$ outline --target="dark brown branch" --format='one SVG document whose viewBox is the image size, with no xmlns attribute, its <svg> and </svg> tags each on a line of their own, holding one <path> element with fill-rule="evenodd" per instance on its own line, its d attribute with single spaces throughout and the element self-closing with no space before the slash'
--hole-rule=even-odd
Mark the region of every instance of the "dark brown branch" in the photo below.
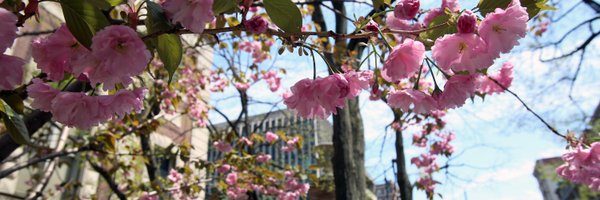
<svg viewBox="0 0 600 200">
<path fill-rule="evenodd" d="M 117 184 L 112 178 L 108 172 L 102 167 L 94 163 L 88 158 L 88 162 L 95 171 L 99 173 L 101 177 L 105 180 L 113 192 L 117 195 L 120 200 L 127 200 L 127 198 L 125 194 L 119 189 Z"/>
<path fill-rule="evenodd" d="M 0 171 L 0 179 L 2 179 L 13 173 L 17 171 L 28 167 L 47 160 L 69 155 L 92 150 L 92 149 L 87 147 L 83 147 L 79 149 L 74 151 L 66 151 L 53 153 L 42 156 L 31 160 L 24 164 L 18 165 L 16 165 L 12 167 L 2 171 Z"/>
</svg>

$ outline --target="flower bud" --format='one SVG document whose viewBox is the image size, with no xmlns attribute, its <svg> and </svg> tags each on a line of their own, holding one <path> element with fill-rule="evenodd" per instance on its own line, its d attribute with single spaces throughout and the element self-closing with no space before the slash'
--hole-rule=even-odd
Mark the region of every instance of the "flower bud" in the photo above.
<svg viewBox="0 0 600 200">
<path fill-rule="evenodd" d="M 477 24 L 477 17 L 471 11 L 467 10 L 462 13 L 458 20 L 458 32 L 461 33 L 471 33 L 475 32 Z"/>
<path fill-rule="evenodd" d="M 379 26 L 375 21 L 371 20 L 366 24 L 366 25 L 364 29 L 367 31 L 374 32 L 379 32 Z"/>
<path fill-rule="evenodd" d="M 251 32 L 255 34 L 260 34 L 265 33 L 268 27 L 268 23 L 266 19 L 263 17 L 259 15 L 257 15 L 246 21 L 244 21 L 244 25 L 247 31 Z"/>
<path fill-rule="evenodd" d="M 394 14 L 396 18 L 408 20 L 415 18 L 419 10 L 420 4 L 420 0 L 401 0 L 396 6 L 394 9 Z"/>
</svg>

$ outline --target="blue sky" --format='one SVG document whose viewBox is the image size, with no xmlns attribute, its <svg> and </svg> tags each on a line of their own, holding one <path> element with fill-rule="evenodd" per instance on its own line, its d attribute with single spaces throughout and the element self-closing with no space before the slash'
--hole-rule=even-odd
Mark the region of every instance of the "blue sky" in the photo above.
<svg viewBox="0 0 600 200">
<path fill-rule="evenodd" d="M 449 170 L 436 173 L 435 178 L 442 183 L 437 190 L 447 199 L 542 199 L 537 182 L 533 175 L 533 167 L 536 159 L 559 156 L 564 152 L 565 143 L 546 129 L 542 123 L 525 110 L 517 100 L 508 94 L 487 96 L 485 100 L 477 99 L 473 102 L 469 102 L 462 108 L 450 111 L 445 119 L 448 123 L 447 129 L 456 133 L 457 138 L 453 143 L 457 149 Z M 565 74 L 573 74 L 576 63 L 574 59 L 551 63 L 543 63 L 539 61 L 540 55 L 547 58 L 557 53 L 570 51 L 574 46 L 582 41 L 585 31 L 569 39 L 567 45 L 542 52 L 526 51 L 534 42 L 531 35 L 521 41 L 521 45 L 510 54 L 504 55 L 492 69 L 499 69 L 502 60 L 515 63 L 515 79 L 510 89 L 517 93 L 525 102 L 563 133 L 569 130 L 581 131 L 584 125 L 581 121 L 581 114 L 568 97 L 570 82 L 566 81 L 558 82 Z M 366 91 L 361 96 L 361 112 L 364 118 L 366 147 L 365 164 L 369 174 L 376 183 L 382 183 L 385 179 L 394 180 L 394 175 L 390 168 L 395 155 L 393 144 L 393 135 L 390 131 L 384 141 L 385 128 L 393 119 L 392 113 L 384 103 L 368 101 Z M 275 67 L 284 68 L 289 72 L 282 81 L 282 89 L 273 95 L 262 81 L 249 89 L 249 94 L 257 100 L 275 102 L 280 100 L 279 95 L 300 79 L 312 77 L 312 58 L 287 52 L 280 56 L 274 53 L 273 60 L 262 63 L 261 68 Z M 572 95 L 575 101 L 589 116 L 600 99 L 600 82 L 596 81 L 596 77 L 600 77 L 600 66 L 596 65 L 598 56 L 596 52 L 600 44 L 597 40 L 592 45 L 574 88 Z M 582 6 L 577 9 L 578 14 L 552 25 L 551 30 L 539 40 L 548 41 L 558 37 L 576 22 L 594 14 Z M 237 99 L 217 101 L 235 94 L 231 87 L 225 93 L 211 96 L 212 102 L 230 116 L 236 115 L 240 109 Z M 411 135 L 405 134 L 407 159 L 426 151 L 410 145 Z M 256 104 L 250 108 L 250 114 L 256 114 L 268 111 L 272 106 Z M 358 16 L 364 15 L 365 6 L 348 7 L 348 13 L 354 13 Z M 424 9 L 440 5 L 440 0 L 425 0 L 421 2 Z M 318 75 L 326 76 L 326 65 L 317 57 Z M 469 1 L 460 1 L 462 8 L 472 8 L 478 1 L 473 0 Z M 409 174 L 413 182 L 419 175 L 418 170 L 410 165 Z M 210 119 L 216 122 L 223 121 L 216 113 L 210 112 Z M 415 191 L 415 199 L 426 199 L 423 191 Z M 328 24 L 335 23 L 329 14 L 326 18 Z M 563 9 L 571 6 L 573 2 L 564 2 Z M 279 104 L 278 108 L 285 108 L 284 104 Z"/>
</svg>

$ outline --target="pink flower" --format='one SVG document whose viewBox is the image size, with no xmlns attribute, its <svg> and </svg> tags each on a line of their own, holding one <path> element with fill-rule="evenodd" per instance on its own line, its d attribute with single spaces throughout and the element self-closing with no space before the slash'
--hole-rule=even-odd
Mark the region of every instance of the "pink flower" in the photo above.
<svg viewBox="0 0 600 200">
<path fill-rule="evenodd" d="M 229 173 L 226 177 L 225 181 L 228 185 L 232 186 L 230 185 L 235 185 L 237 183 L 237 179 L 238 177 L 236 172 L 233 172 Z"/>
<path fill-rule="evenodd" d="M 375 21 L 371 20 L 365 25 L 364 30 L 371 32 L 379 32 L 379 23 L 378 25 Z"/>
<path fill-rule="evenodd" d="M 102 109 L 96 98 L 89 96 L 84 93 L 68 92 L 60 92 L 52 101 L 52 109 L 53 119 L 56 121 L 71 127 L 76 127 L 82 129 L 89 129 L 90 127 L 95 126 L 101 122 L 107 120 L 107 118 L 99 118 L 99 113 Z"/>
<path fill-rule="evenodd" d="M 55 81 L 59 81 L 63 79 L 65 72 L 72 73 L 74 61 L 80 53 L 89 53 L 89 50 L 79 44 L 69 30 L 66 25 L 63 25 L 48 37 L 35 40 L 32 44 L 32 56 L 37 65 L 37 67 L 47 74 L 49 79 Z"/>
<path fill-rule="evenodd" d="M 23 66 L 25 65 L 25 61 L 23 59 L 13 56 L 6 55 L 0 54 L 0 91 L 5 90 L 12 90 L 14 89 L 23 82 L 24 71 Z"/>
<path fill-rule="evenodd" d="M 394 9 L 394 14 L 396 18 L 410 20 L 414 18 L 417 14 L 419 10 L 420 6 L 420 0 L 400 0 Z"/>
<path fill-rule="evenodd" d="M 442 3 L 441 8 L 444 9 L 448 8 L 449 10 L 453 12 L 457 12 L 460 11 L 460 4 L 459 6 L 458 0 L 442 0 Z"/>
<path fill-rule="evenodd" d="M 248 31 L 255 34 L 260 34 L 265 33 L 268 27 L 268 22 L 264 17 L 260 15 L 257 15 L 246 21 L 243 23 L 247 31 Z"/>
<path fill-rule="evenodd" d="M 398 45 L 393 48 L 389 56 L 385 62 L 381 73 L 382 77 L 386 80 L 390 82 L 397 82 L 401 80 L 415 75 L 418 71 L 423 61 L 425 54 L 425 49 L 424 45 L 420 42 L 410 39 L 406 39 L 403 44 Z"/>
<path fill-rule="evenodd" d="M 60 92 L 60 91 L 43 82 L 40 78 L 36 78 L 32 80 L 33 83 L 29 86 L 27 88 L 28 95 L 33 99 L 31 106 L 32 108 L 47 112 L 52 112 L 52 101 Z"/>
<path fill-rule="evenodd" d="M 218 151 L 225 153 L 230 152 L 232 150 L 232 146 L 231 145 L 226 143 L 222 141 L 217 141 L 213 143 L 213 144 Z"/>
<path fill-rule="evenodd" d="M 182 174 L 177 171 L 178 170 L 172 169 L 171 169 L 167 178 L 172 182 L 175 183 L 179 183 L 183 178 Z"/>
<path fill-rule="evenodd" d="M 97 33 L 92 40 L 92 55 L 98 59 L 98 65 L 90 69 L 89 77 L 91 84 L 103 83 L 106 90 L 113 89 L 116 84 L 120 84 L 128 85 L 132 81 L 130 77 L 138 75 L 146 68 L 152 57 L 144 43 L 135 31 L 127 26 L 117 25 L 113 25 L 105 28 Z"/>
<path fill-rule="evenodd" d="M 425 177 L 420 177 L 417 181 L 417 186 L 421 189 L 425 190 L 428 193 L 433 193 L 438 182 L 432 179 L 431 176 L 423 176 Z"/>
<path fill-rule="evenodd" d="M 469 10 L 465 10 L 461 15 L 458 20 L 458 24 L 457 25 L 459 34 L 460 33 L 469 34 L 469 33 L 473 33 L 476 31 L 477 27 L 477 17 L 474 13 Z"/>
<path fill-rule="evenodd" d="M 528 14 L 523 6 L 521 6 L 519 0 L 513 0 L 510 6 L 505 10 L 498 8 L 492 13 L 487 14 L 479 26 L 479 33 L 490 49 L 490 52 L 507 53 L 515 46 L 519 44 L 518 40 L 526 35 L 527 29 Z"/>
<path fill-rule="evenodd" d="M 11 47 L 17 35 L 16 33 L 18 29 L 17 28 L 16 23 L 17 25 L 17 17 L 11 12 L 3 8 L 0 8 L 0 27 L 2 27 L 0 30 L 0 53 L 4 52 L 7 48 Z"/>
<path fill-rule="evenodd" d="M 232 167 L 231 166 L 227 164 L 222 164 L 224 165 L 221 165 L 215 170 L 219 173 L 225 173 L 230 171 Z"/>
<path fill-rule="evenodd" d="M 260 154 L 262 155 L 259 155 L 256 157 L 256 161 L 260 163 L 265 163 L 269 161 L 270 159 L 271 161 L 271 155 L 264 154 Z"/>
<path fill-rule="evenodd" d="M 121 118 L 133 111 L 140 113 L 144 107 L 143 103 L 144 97 L 148 90 L 144 88 L 139 88 L 132 91 L 128 90 L 119 90 L 115 95 L 96 96 L 97 100 L 102 108 L 99 112 L 102 117 L 110 118 L 116 115 Z"/>
<path fill-rule="evenodd" d="M 484 94 L 489 94 L 505 92 L 503 91 L 505 90 L 489 78 L 495 79 L 499 83 L 506 88 L 510 87 L 513 79 L 513 65 L 509 62 L 505 62 L 499 72 L 491 74 L 489 76 L 479 76 L 477 79 L 477 91 Z"/>
<path fill-rule="evenodd" d="M 317 117 L 324 118 L 330 114 L 320 105 L 315 96 L 316 89 L 314 81 L 310 79 L 303 79 L 298 82 L 293 86 L 291 88 L 291 93 L 288 95 L 284 95 L 284 103 L 287 107 L 296 111 L 298 115 L 306 118 L 310 118 Z"/>
<path fill-rule="evenodd" d="M 277 134 L 276 134 L 270 131 L 266 133 L 266 141 L 270 143 L 272 143 L 280 138 L 279 137 Z"/>
<path fill-rule="evenodd" d="M 417 30 L 421 28 L 420 24 L 416 23 L 417 24 L 411 24 L 410 21 L 401 19 L 395 17 L 393 13 L 388 13 L 386 16 L 386 25 L 390 28 L 394 30 L 404 30 L 408 31 L 413 30 Z"/>
<path fill-rule="evenodd" d="M 350 91 L 350 95 L 351 97 L 355 97 L 359 95 L 362 90 L 366 90 L 369 89 L 372 84 L 373 80 L 373 71 L 365 71 L 357 72 L 352 70 L 345 73 L 344 76 L 348 82 L 348 86 Z"/>
<path fill-rule="evenodd" d="M 433 97 L 421 91 L 417 90 L 409 89 L 404 90 L 391 92 L 388 97 L 388 105 L 394 108 L 399 108 L 404 112 L 408 112 L 412 109 L 413 112 L 421 114 L 425 114 L 437 110 L 437 103 Z"/>
<path fill-rule="evenodd" d="M 435 161 L 436 160 L 436 156 L 432 154 L 426 153 L 427 154 L 422 154 L 422 155 L 418 157 L 414 157 L 411 159 L 411 163 L 415 165 L 416 167 L 424 170 L 426 172 L 424 173 L 429 173 L 429 174 L 435 171 L 437 171 L 438 167 Z"/>
<path fill-rule="evenodd" d="M 281 84 L 281 78 L 277 76 L 277 71 L 273 70 L 271 70 L 269 71 L 263 75 L 263 77 L 269 86 L 269 88 L 272 92 L 276 92 L 279 88 Z"/>
<path fill-rule="evenodd" d="M 479 69 L 485 69 L 492 65 L 495 58 L 495 56 L 487 53 L 487 47 L 484 41 L 480 37 L 475 34 L 452 34 L 450 35 L 446 35 L 442 38 L 438 38 L 432 48 L 432 53 L 433 57 L 441 68 L 447 71 L 451 68 L 454 72 L 465 71 L 474 72 Z"/>
<path fill-rule="evenodd" d="M 324 78 L 318 78 L 315 82 L 316 91 L 315 96 L 319 103 L 319 105 L 323 107 L 328 115 L 330 113 L 337 114 L 337 108 L 344 108 L 346 98 L 350 93 L 349 83 L 342 74 L 335 74 Z"/>
<path fill-rule="evenodd" d="M 250 84 L 248 83 L 244 83 L 236 82 L 235 85 L 236 89 L 240 90 L 241 91 L 247 91 L 247 90 L 250 86 Z"/>
<path fill-rule="evenodd" d="M 253 142 L 247 138 L 245 137 L 243 137 L 239 139 L 239 142 L 244 144 L 248 146 L 252 146 L 253 144 Z"/>
<path fill-rule="evenodd" d="M 196 33 L 203 33 L 206 23 L 211 22 L 214 18 L 212 10 L 213 0 L 164 0 L 162 4 L 166 14 L 174 23 L 180 23 L 184 27 Z"/>
<path fill-rule="evenodd" d="M 588 186 L 592 190 L 596 191 L 600 191 L 600 168 L 597 166 L 600 166 L 600 142 L 595 142 L 590 145 L 590 148 L 584 149 L 583 147 L 579 146 L 563 155 L 562 158 L 565 163 L 557 168 L 556 171 L 558 175 L 575 183 L 583 184 Z"/>
<path fill-rule="evenodd" d="M 465 101 L 473 95 L 475 91 L 475 83 L 476 75 L 454 75 L 447 81 L 444 87 L 442 94 L 437 97 L 438 103 L 441 109 L 448 108 L 455 108 L 464 105 Z"/>
</svg>

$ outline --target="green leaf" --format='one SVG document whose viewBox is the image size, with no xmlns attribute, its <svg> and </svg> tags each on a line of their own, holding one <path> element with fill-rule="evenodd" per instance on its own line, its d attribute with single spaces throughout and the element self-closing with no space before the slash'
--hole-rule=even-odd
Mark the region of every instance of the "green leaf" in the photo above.
<svg viewBox="0 0 600 200">
<path fill-rule="evenodd" d="M 23 100 L 19 95 L 15 94 L 13 94 L 6 96 L 2 96 L 2 98 L 1 99 L 5 101 L 15 112 L 19 114 L 23 114 L 24 109 L 24 105 Z"/>
<path fill-rule="evenodd" d="M 111 6 L 115 6 L 126 3 L 126 1 L 124 0 L 106 0 Z"/>
<path fill-rule="evenodd" d="M 223 13 L 229 13 L 235 11 L 238 7 L 238 1 L 236 0 L 215 0 L 213 3 L 213 14 L 217 16 Z"/>
<path fill-rule="evenodd" d="M 297 6 L 290 0 L 264 0 L 263 3 L 268 15 L 273 22 L 274 23 L 285 32 L 300 32 L 302 24 L 302 16 Z"/>
<path fill-rule="evenodd" d="M 480 12 L 482 16 L 484 16 L 488 13 L 495 12 L 493 11 L 497 8 L 501 8 L 504 9 L 508 7 L 512 0 L 480 0 L 479 5 L 478 3 L 477 8 L 479 8 L 479 12 Z"/>
<path fill-rule="evenodd" d="M 377 9 L 382 7 L 384 4 L 384 0 L 373 0 L 373 7 Z"/>
<path fill-rule="evenodd" d="M 146 25 L 148 32 L 148 34 L 150 34 L 163 31 L 171 30 L 172 26 L 165 16 L 164 12 L 161 7 L 160 5 L 151 1 L 147 1 L 147 8 L 148 12 L 146 21 Z"/>
<path fill-rule="evenodd" d="M 182 59 L 183 51 L 182 43 L 179 35 L 175 34 L 163 34 L 157 37 L 157 51 L 160 58 L 163 63 L 169 74 L 169 84 L 172 78 L 180 64 Z"/>
<path fill-rule="evenodd" d="M 88 0 L 89 2 L 98 8 L 102 10 L 105 10 L 110 8 L 111 6 L 111 4 L 105 0 Z"/>
<path fill-rule="evenodd" d="M 89 48 L 92 42 L 92 39 L 96 32 L 109 25 L 108 21 L 101 11 L 94 4 L 89 1 L 75 0 L 61 0 L 60 2 L 66 22 L 67 26 L 71 32 L 80 43 L 85 46 Z"/>
<path fill-rule="evenodd" d="M 7 105 L 4 101 L 0 100 L 0 109 L 1 111 L 0 116 L 2 118 L 5 125 L 8 131 L 9 135 L 16 143 L 24 145 L 24 144 L 28 144 L 30 139 L 28 131 L 23 120 L 21 116 L 19 115 Z"/>
<path fill-rule="evenodd" d="M 433 41 L 434 41 L 438 38 L 448 34 L 456 33 L 457 32 L 457 28 L 455 24 L 452 20 L 452 16 L 447 14 L 436 17 L 431 23 L 430 23 L 428 28 L 439 26 L 442 24 L 446 23 L 448 24 L 442 27 L 429 30 L 421 33 L 420 37 L 423 38 Z"/>
</svg>

